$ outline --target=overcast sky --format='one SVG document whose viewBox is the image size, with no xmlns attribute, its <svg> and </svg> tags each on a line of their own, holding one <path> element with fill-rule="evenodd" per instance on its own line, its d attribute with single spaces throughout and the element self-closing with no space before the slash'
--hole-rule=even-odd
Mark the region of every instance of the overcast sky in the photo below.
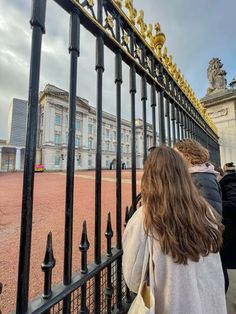
<svg viewBox="0 0 236 314">
<path fill-rule="evenodd" d="M 227 74 L 228 84 L 236 74 L 236 44 L 235 23 L 236 1 L 232 0 L 145 0 L 134 0 L 134 7 L 145 11 L 145 23 L 151 23 L 160 22 L 162 29 L 166 36 L 166 44 L 168 52 L 172 54 L 175 61 L 199 98 L 204 96 L 208 85 L 206 71 L 209 60 L 213 57 L 219 57 L 223 63 Z M 9 106 L 13 97 L 27 99 L 28 93 L 28 85 L 31 32 L 29 21 L 31 10 L 31 0 L 0 0 L 0 139 L 5 139 L 7 135 L 7 121 Z M 51 0 L 47 0 L 46 33 L 43 38 L 41 69 L 40 89 L 44 88 L 45 84 L 49 83 L 68 90 L 69 82 L 68 26 L 69 22 L 68 15 Z M 95 106 L 96 74 L 94 67 L 95 61 L 95 40 L 89 33 L 82 28 L 81 37 L 81 55 L 79 59 L 78 76 L 78 95 L 88 99 L 91 105 Z M 106 48 L 105 53 L 104 91 L 104 109 L 114 113 L 115 108 L 114 69 L 114 56 Z M 124 66 L 124 76 L 122 106 L 123 117 L 129 118 L 130 108 L 127 88 L 128 84 L 128 68 Z M 141 113 L 141 106 L 137 105 L 137 118 Z M 139 87 L 136 98 L 140 98 Z M 139 86 L 139 79 L 136 84 Z"/>
</svg>

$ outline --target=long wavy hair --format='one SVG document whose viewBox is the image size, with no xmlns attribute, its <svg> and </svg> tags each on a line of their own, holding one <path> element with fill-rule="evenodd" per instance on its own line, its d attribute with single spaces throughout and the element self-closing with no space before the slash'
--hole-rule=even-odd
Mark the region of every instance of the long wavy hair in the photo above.
<svg viewBox="0 0 236 314">
<path fill-rule="evenodd" d="M 150 234 L 159 241 L 163 253 L 171 255 L 175 263 L 182 264 L 187 264 L 188 259 L 197 262 L 201 256 L 206 256 L 211 252 L 215 253 L 219 251 L 222 243 L 222 236 L 223 226 L 217 213 L 204 199 L 200 194 L 192 181 L 185 162 L 178 152 L 166 146 L 160 146 L 152 150 L 147 159 L 144 166 L 144 171 L 141 184 L 141 190 L 144 208 L 144 228 L 146 233 Z"/>
</svg>

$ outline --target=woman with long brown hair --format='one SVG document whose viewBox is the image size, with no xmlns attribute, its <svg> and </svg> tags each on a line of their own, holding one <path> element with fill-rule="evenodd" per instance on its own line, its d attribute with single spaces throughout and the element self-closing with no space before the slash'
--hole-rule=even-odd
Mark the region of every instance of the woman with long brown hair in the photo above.
<svg viewBox="0 0 236 314">
<path fill-rule="evenodd" d="M 124 234 L 123 243 L 124 254 L 123 259 L 123 272 L 126 283 L 131 290 L 138 293 L 145 270 L 142 260 L 146 258 L 147 242 L 151 263 L 147 263 L 149 270 L 149 277 L 153 275 L 149 280 L 153 285 L 153 291 L 155 302 L 155 313 L 162 314 L 227 314 L 224 290 L 224 280 L 219 253 L 222 240 L 222 227 L 218 215 L 202 197 L 192 181 L 186 165 L 180 154 L 168 147 L 162 146 L 152 150 L 145 163 L 141 186 L 143 205 L 137 210 L 128 223 Z"/>
</svg>

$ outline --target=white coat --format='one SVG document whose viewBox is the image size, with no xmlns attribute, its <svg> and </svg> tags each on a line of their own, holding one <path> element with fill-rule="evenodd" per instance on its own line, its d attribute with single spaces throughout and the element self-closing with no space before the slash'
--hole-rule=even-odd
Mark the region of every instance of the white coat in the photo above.
<svg viewBox="0 0 236 314">
<path fill-rule="evenodd" d="M 153 239 L 153 259 L 154 269 L 156 314 L 227 314 L 224 285 L 224 278 L 219 254 L 212 253 L 205 257 L 201 257 L 199 262 L 188 261 L 188 265 L 174 263 L 171 256 L 163 254 L 158 241 Z M 123 270 L 124 278 L 130 290 L 137 293 L 140 284 L 144 253 L 147 237 L 144 231 L 143 224 L 143 211 L 141 206 L 132 217 L 128 223 L 125 230 L 123 240 L 123 248 L 124 252 L 123 259 Z"/>
</svg>

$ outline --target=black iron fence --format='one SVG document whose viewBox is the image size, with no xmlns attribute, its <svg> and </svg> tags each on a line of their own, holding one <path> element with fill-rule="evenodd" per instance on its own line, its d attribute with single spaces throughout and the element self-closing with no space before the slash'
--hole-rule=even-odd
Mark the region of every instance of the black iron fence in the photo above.
<svg viewBox="0 0 236 314">
<path fill-rule="evenodd" d="M 132 136 L 132 169 L 132 203 L 131 210 L 126 212 L 125 222 L 137 207 L 136 190 L 136 141 L 135 137 L 136 85 L 136 76 L 141 76 L 141 92 L 143 131 L 143 160 L 147 155 L 147 120 L 148 90 L 150 89 L 150 103 L 152 114 L 153 145 L 166 143 L 171 146 L 178 140 L 188 137 L 196 139 L 209 149 L 212 161 L 219 163 L 219 152 L 218 137 L 213 127 L 183 77 L 172 62 L 171 56 L 167 56 L 166 50 L 162 51 L 164 36 L 158 23 L 155 27 L 156 32 L 153 36 L 151 27 L 144 24 L 142 11 L 136 18 L 137 13 L 130 0 L 124 1 L 129 13 L 129 18 L 121 8 L 121 1 L 103 0 L 96 0 L 96 13 L 93 0 L 55 0 L 70 16 L 70 42 L 69 47 L 70 63 L 69 110 L 69 128 L 67 162 L 65 220 L 64 251 L 64 268 L 63 281 L 52 289 L 50 284 L 55 263 L 52 246 L 52 233 L 48 234 L 45 257 L 42 266 L 45 278 L 43 295 L 28 303 L 32 221 L 35 159 L 37 130 L 38 104 L 41 48 L 42 36 L 45 32 L 45 23 L 46 0 L 33 0 L 32 16 L 30 22 L 32 29 L 32 39 L 28 109 L 28 118 L 23 187 L 19 269 L 16 313 L 95 313 L 125 313 L 132 298 L 122 279 L 122 239 L 121 192 L 121 107 L 122 65 L 125 61 L 130 70 L 129 84 Z M 72 274 L 73 204 L 75 136 L 77 69 L 80 51 L 80 24 L 96 36 L 97 107 L 96 175 L 95 180 L 95 214 L 94 263 L 87 265 L 87 252 L 90 246 L 87 237 L 86 222 L 84 222 L 80 247 L 81 255 L 81 267 L 79 272 Z M 105 234 L 107 241 L 107 250 L 103 257 L 101 249 L 102 234 L 101 225 L 101 184 L 102 130 L 104 45 L 114 52 L 115 66 L 116 109 L 117 144 L 116 159 L 116 245 L 113 249 L 110 242 L 113 235 L 110 213 L 108 216 Z M 138 27 L 134 26 L 136 20 Z M 155 120 L 158 113 L 158 121 Z"/>
</svg>

